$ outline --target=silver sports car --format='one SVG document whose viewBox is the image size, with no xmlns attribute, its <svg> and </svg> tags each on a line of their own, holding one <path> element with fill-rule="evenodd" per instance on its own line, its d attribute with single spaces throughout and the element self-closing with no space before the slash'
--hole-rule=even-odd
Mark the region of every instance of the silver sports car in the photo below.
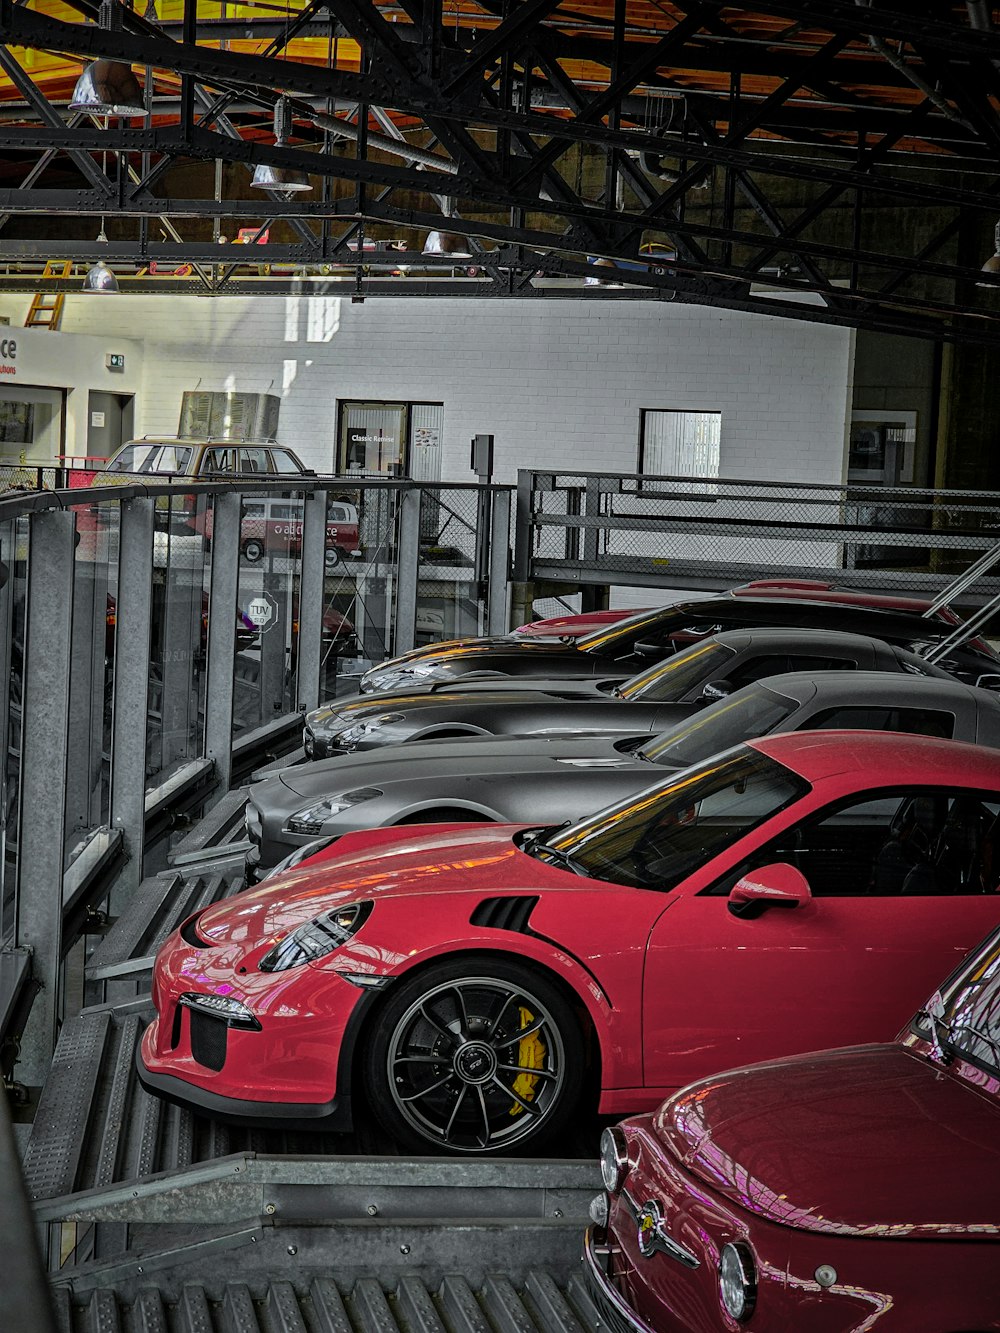
<svg viewBox="0 0 1000 1333">
<path fill-rule="evenodd" d="M 904 672 L 949 678 L 941 669 L 928 665 L 912 651 L 865 636 L 826 630 L 757 628 L 726 631 L 706 638 L 625 681 L 620 673 L 594 679 L 530 679 L 430 685 L 401 694 L 365 696 L 351 700 L 339 699 L 306 715 L 303 740 L 306 756 L 317 759 L 354 750 L 410 741 L 467 735 L 578 735 L 582 732 L 659 732 L 681 721 L 707 704 L 760 678 L 789 671 L 835 669 Z"/>
<path fill-rule="evenodd" d="M 518 738 L 441 740 L 331 759 L 288 769 L 251 789 L 246 816 L 247 831 L 255 844 L 248 857 L 247 876 L 253 882 L 294 852 L 347 832 L 390 825 L 461 820 L 558 823 L 576 819 L 653 784 L 658 768 L 682 768 L 745 740 L 774 731 L 850 728 L 913 732 L 948 737 L 1000 748 L 1000 700 L 987 692 L 949 680 L 883 673 L 828 671 L 770 677 L 750 685 L 702 710 L 692 719 L 656 737 Z"/>
</svg>

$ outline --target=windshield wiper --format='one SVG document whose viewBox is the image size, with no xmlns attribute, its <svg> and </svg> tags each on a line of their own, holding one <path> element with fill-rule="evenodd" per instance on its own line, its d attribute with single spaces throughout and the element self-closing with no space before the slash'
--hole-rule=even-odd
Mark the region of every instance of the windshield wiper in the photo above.
<svg viewBox="0 0 1000 1333">
<path fill-rule="evenodd" d="M 958 1044 L 955 1034 L 960 1031 L 968 1032 L 987 1046 L 995 1066 L 1000 1070 L 1000 1043 L 992 1036 L 970 1023 L 962 1021 L 957 1021 L 946 1029 L 946 1045 L 951 1053 L 975 1058 L 972 1053 L 965 1050 Z"/>
<path fill-rule="evenodd" d="M 567 853 L 548 844 L 536 840 L 531 843 L 531 854 L 545 853 L 558 865 L 581 877 L 588 877 L 587 872 Z"/>
</svg>

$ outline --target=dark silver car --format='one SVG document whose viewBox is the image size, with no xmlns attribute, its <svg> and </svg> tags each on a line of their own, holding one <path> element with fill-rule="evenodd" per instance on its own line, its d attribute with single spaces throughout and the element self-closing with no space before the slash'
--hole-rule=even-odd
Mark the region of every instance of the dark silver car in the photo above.
<svg viewBox="0 0 1000 1333">
<path fill-rule="evenodd" d="M 829 671 L 767 677 L 704 709 L 691 720 L 653 738 L 613 736 L 576 739 L 521 738 L 440 740 L 408 746 L 405 751 L 387 748 L 291 768 L 252 788 L 247 807 L 247 829 L 255 845 L 247 860 L 248 879 L 256 879 L 295 850 L 350 831 L 406 823 L 476 820 L 559 823 L 580 818 L 653 783 L 657 768 L 683 768 L 746 740 L 771 732 L 808 729 L 865 729 L 909 732 L 952 738 L 1000 748 L 1000 698 L 950 680 L 884 673 Z"/>
<path fill-rule="evenodd" d="M 929 649 L 942 642 L 956 627 L 909 611 L 771 596 L 755 596 L 739 591 L 644 612 L 571 642 L 544 639 L 478 638 L 427 645 L 370 668 L 362 678 L 362 693 L 397 691 L 434 682 L 464 682 L 469 676 L 569 678 L 617 675 L 625 677 L 707 635 L 733 629 L 763 626 L 819 629 L 871 636 L 909 648 Z M 983 676 L 1000 674 L 1000 657 L 980 639 L 949 651 L 948 669 L 970 684 L 984 684 Z"/>
<path fill-rule="evenodd" d="M 407 741 L 464 735 L 577 735 L 581 732 L 656 732 L 672 726 L 715 699 L 760 678 L 789 671 L 839 669 L 905 672 L 948 677 L 913 653 L 869 637 L 823 630 L 759 628 L 735 630 L 709 636 L 624 682 L 620 674 L 592 679 L 536 679 L 480 682 L 469 680 L 453 685 L 425 686 L 404 694 L 365 696 L 351 701 L 339 700 L 307 714 L 304 731 L 304 749 L 310 759 Z"/>
</svg>

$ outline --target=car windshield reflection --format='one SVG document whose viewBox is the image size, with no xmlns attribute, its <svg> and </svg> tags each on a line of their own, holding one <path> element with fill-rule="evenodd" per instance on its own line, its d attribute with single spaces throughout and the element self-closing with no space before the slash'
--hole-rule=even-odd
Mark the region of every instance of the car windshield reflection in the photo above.
<svg viewBox="0 0 1000 1333">
<path fill-rule="evenodd" d="M 670 768 L 686 767 L 711 755 L 727 750 L 740 743 L 779 729 L 798 706 L 795 701 L 778 694 L 758 688 L 752 688 L 715 703 L 689 720 L 649 740 L 635 752 L 639 757 Z"/>
<path fill-rule="evenodd" d="M 750 747 L 741 747 L 676 775 L 673 779 L 547 837 L 546 844 L 524 849 L 554 864 L 571 859 L 575 873 L 636 888 L 668 891 L 676 887 L 685 877 L 809 791 L 808 783 L 779 764 Z"/>
</svg>

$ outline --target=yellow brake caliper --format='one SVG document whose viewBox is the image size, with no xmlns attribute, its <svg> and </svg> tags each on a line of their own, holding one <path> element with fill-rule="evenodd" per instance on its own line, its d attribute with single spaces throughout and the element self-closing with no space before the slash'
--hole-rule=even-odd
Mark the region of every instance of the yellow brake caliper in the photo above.
<svg viewBox="0 0 1000 1333">
<path fill-rule="evenodd" d="M 517 1064 L 523 1068 L 540 1069 L 544 1067 L 546 1052 L 546 1046 L 535 1031 L 519 1040 Z M 512 1086 L 513 1091 L 526 1102 L 532 1102 L 539 1079 L 534 1074 L 520 1073 Z M 520 1027 L 522 1031 L 534 1023 L 534 1015 L 522 1005 L 519 1009 Z M 516 1102 L 511 1105 L 509 1115 L 516 1116 L 524 1113 L 524 1108 Z"/>
</svg>

